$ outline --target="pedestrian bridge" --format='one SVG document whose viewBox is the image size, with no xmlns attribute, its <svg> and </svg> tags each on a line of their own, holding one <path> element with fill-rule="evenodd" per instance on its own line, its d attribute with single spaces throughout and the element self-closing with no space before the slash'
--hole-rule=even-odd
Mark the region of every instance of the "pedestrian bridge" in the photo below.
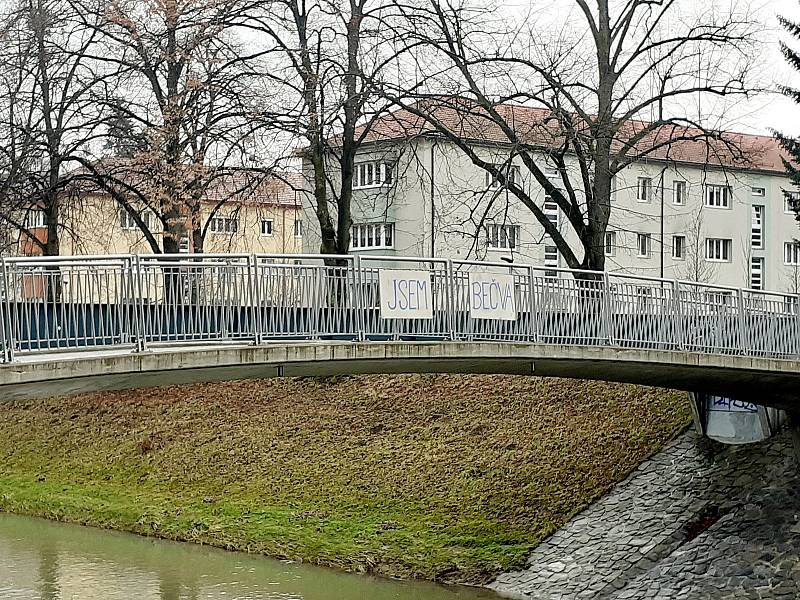
<svg viewBox="0 0 800 600">
<path fill-rule="evenodd" d="M 560 270 L 531 265 L 393 257 L 238 255 L 182 255 L 33 258 L 8 258 L 0 260 L 2 301 L 0 308 L 0 398 L 7 399 L 155 385 L 281 376 L 433 372 L 529 374 L 637 383 L 732 397 L 762 405 L 792 409 L 800 380 L 800 320 L 798 296 L 644 277 Z"/>
</svg>

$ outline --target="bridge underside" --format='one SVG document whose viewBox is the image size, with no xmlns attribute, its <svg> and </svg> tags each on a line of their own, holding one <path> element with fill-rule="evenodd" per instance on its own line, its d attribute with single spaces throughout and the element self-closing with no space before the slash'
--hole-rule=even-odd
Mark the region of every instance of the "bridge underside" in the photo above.
<svg viewBox="0 0 800 600">
<path fill-rule="evenodd" d="M 648 385 L 736 398 L 761 405 L 797 411 L 800 386 L 800 361 L 739 356 L 703 355 L 670 351 L 480 342 L 321 342 L 274 343 L 257 346 L 172 347 L 144 352 L 88 352 L 20 357 L 17 362 L 0 365 L 0 401 L 109 390 L 216 381 L 278 377 L 413 373 L 465 373 L 514 374 L 599 380 Z"/>
</svg>

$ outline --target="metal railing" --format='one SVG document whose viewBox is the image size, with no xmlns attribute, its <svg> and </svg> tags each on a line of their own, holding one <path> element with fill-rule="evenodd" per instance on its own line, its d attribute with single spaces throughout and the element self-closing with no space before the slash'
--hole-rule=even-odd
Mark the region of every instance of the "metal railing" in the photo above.
<svg viewBox="0 0 800 600">
<path fill-rule="evenodd" d="M 800 297 L 793 295 L 630 275 L 575 271 L 530 265 L 400 257 L 291 255 L 132 255 L 81 257 L 9 257 L 0 261 L 0 346 L 5 363 L 27 354 L 110 349 L 140 351 L 166 345 L 245 343 L 266 344 L 279 340 L 423 340 L 515 342 L 648 349 L 785 358 L 800 357 Z M 384 269 L 424 272 L 429 275 L 432 310 L 431 318 L 382 318 L 379 277 Z M 470 281 L 473 273 L 496 274 L 513 283 L 514 319 L 473 318 L 470 305 Z"/>
</svg>

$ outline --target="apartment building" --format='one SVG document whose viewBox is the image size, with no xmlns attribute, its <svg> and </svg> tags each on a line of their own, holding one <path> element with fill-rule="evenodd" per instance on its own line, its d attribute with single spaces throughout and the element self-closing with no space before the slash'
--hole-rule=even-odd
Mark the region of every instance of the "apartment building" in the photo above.
<svg viewBox="0 0 800 600">
<path fill-rule="evenodd" d="M 778 144 L 770 137 L 728 134 L 738 151 L 710 151 L 704 141 L 682 142 L 629 166 L 615 177 L 610 225 L 605 240 L 606 268 L 610 271 L 800 293 L 800 232 L 791 204 L 796 194 L 786 176 Z M 467 259 L 511 260 L 555 267 L 566 266 L 553 243 L 528 208 L 457 148 L 414 115 L 402 110 L 387 115 L 373 128 L 356 162 L 353 210 L 352 251 L 369 255 L 426 256 Z M 460 116 L 452 109 L 445 117 L 471 141 L 471 147 L 485 161 L 508 166 L 508 175 L 521 185 L 563 233 L 573 249 L 582 257 L 581 247 L 555 202 L 548 198 L 518 158 L 509 161 L 510 148 L 500 130 L 485 123 L 479 127 L 459 124 Z M 539 109 L 514 105 L 515 126 L 532 128 L 548 114 Z M 311 218 L 304 246 L 307 252 L 319 251 L 319 236 Z M 559 173 L 550 165 L 545 171 L 557 187 L 564 186 Z M 567 164 L 571 181 L 580 181 L 576 165 Z M 309 165 L 304 165 L 305 180 L 310 182 Z M 542 152 L 539 164 L 548 165 L 546 155 Z"/>
<path fill-rule="evenodd" d="M 296 253 L 301 251 L 304 226 L 301 203 L 298 192 L 300 180 L 296 175 L 268 179 L 253 185 L 246 184 L 240 174 L 218 178 L 202 198 L 200 220 L 206 230 L 202 251 L 206 253 Z M 150 254 L 152 248 L 133 216 L 107 193 L 97 187 L 85 184 L 71 192 L 69 198 L 62 203 L 59 227 L 60 253 L 66 255 Z M 47 234 L 46 213 L 32 206 L 19 217 L 30 233 L 17 232 L 17 253 L 23 255 L 39 255 L 42 249 L 30 237 L 45 241 Z M 164 232 L 159 221 L 152 212 L 142 208 L 141 217 L 160 245 Z M 181 252 L 192 253 L 197 251 L 189 234 L 184 232 L 180 241 Z M 187 215 L 185 231 L 189 231 L 189 215 Z"/>
</svg>

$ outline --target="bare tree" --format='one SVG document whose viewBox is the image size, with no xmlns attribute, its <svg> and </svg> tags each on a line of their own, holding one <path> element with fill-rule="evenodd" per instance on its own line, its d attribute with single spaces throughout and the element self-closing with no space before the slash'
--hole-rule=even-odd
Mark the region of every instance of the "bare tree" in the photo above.
<svg viewBox="0 0 800 600">
<path fill-rule="evenodd" d="M 0 217 L 9 228 L 15 230 L 31 251 L 47 255 L 59 255 L 60 235 L 65 224 L 62 218 L 63 203 L 69 200 L 69 189 L 79 163 L 102 133 L 102 111 L 93 101 L 95 90 L 105 84 L 105 76 L 90 59 L 97 45 L 97 33 L 62 0 L 19 0 L 6 5 L 8 10 L 2 16 L 2 47 L 0 51 L 0 85 L 4 91 L 0 112 L 1 118 L 0 169 L 2 173 Z M 31 213 L 45 216 L 35 222 L 28 217 Z"/>
<path fill-rule="evenodd" d="M 541 14 L 509 15 L 470 0 L 420 0 L 407 14 L 406 37 L 424 43 L 426 50 L 418 54 L 418 68 L 427 75 L 427 88 L 442 92 L 432 98 L 419 94 L 417 103 L 393 97 L 396 104 L 424 119 L 444 138 L 461 149 L 474 164 L 501 182 L 534 216 L 572 269 L 603 270 L 605 265 L 603 245 L 611 210 L 610 200 L 615 176 L 636 161 L 649 158 L 669 160 L 678 146 L 720 165 L 748 159 L 738 137 L 721 134 L 708 118 L 690 117 L 690 107 L 700 105 L 699 114 L 711 110 L 705 99 L 744 95 L 751 91 L 751 69 L 757 26 L 747 11 L 697 5 L 691 14 L 676 0 L 654 2 L 647 0 L 597 0 L 594 6 L 584 0 L 564 0 L 559 5 L 569 16 L 569 23 L 548 23 Z M 558 230 L 533 198 L 540 188 L 557 203 L 581 248 L 572 248 L 566 233 Z M 533 181 L 535 190 L 510 177 L 510 162 L 521 163 Z M 486 143 L 506 156 L 501 162 L 487 156 L 479 146 Z M 548 165 L 559 172 L 555 181 L 546 173 Z M 536 119 L 524 107 L 542 109 Z"/>
<path fill-rule="evenodd" d="M 252 27 L 267 36 L 278 52 L 271 73 L 272 82 L 282 90 L 282 103 L 275 108 L 274 123 L 303 140 L 302 157 L 311 165 L 309 178 L 313 189 L 312 201 L 321 236 L 320 251 L 324 254 L 346 254 L 350 251 L 352 219 L 352 202 L 356 155 L 370 135 L 373 124 L 388 105 L 377 93 L 378 86 L 408 47 L 400 38 L 398 27 L 390 24 L 398 15 L 391 2 L 383 0 L 271 0 L 263 3 L 260 18 L 252 20 Z M 391 178 L 392 172 L 383 176 Z"/>
<path fill-rule="evenodd" d="M 107 5 L 88 0 L 72 0 L 81 13 L 97 17 L 96 30 L 104 43 L 104 52 L 94 58 L 113 69 L 115 85 L 101 102 L 110 108 L 108 136 L 119 160 L 84 161 L 85 172 L 116 200 L 138 226 L 154 253 L 177 253 L 190 237 L 195 252 L 202 252 L 206 235 L 215 214 L 226 202 L 220 201 L 204 212 L 204 200 L 218 178 L 264 176 L 268 169 L 253 170 L 249 165 L 263 148 L 263 105 L 268 95 L 259 70 L 260 53 L 249 51 L 239 35 L 251 4 L 243 0 L 116 0 Z M 259 182 L 247 180 L 244 189 Z"/>
<path fill-rule="evenodd" d="M 678 278 L 700 283 L 707 283 L 714 280 L 717 270 L 717 264 L 706 260 L 706 253 L 704 233 L 704 211 L 702 205 L 691 216 L 686 233 L 686 257 L 678 274 Z"/>
</svg>

